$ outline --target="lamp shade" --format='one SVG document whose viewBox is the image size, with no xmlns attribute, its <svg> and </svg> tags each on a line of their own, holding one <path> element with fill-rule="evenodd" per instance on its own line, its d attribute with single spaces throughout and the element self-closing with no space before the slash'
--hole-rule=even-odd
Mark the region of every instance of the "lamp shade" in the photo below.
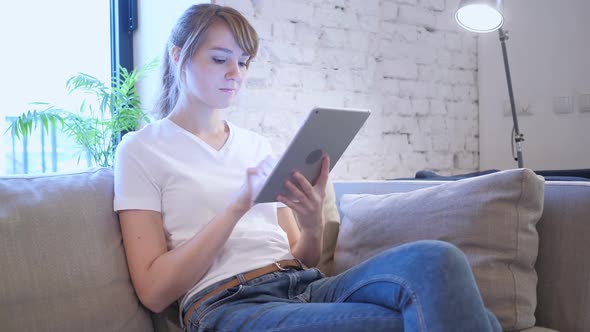
<svg viewBox="0 0 590 332">
<path fill-rule="evenodd" d="M 468 30 L 481 33 L 494 31 L 500 28 L 503 24 L 503 0 L 461 0 L 455 15 L 455 18 L 459 25 Z"/>
</svg>

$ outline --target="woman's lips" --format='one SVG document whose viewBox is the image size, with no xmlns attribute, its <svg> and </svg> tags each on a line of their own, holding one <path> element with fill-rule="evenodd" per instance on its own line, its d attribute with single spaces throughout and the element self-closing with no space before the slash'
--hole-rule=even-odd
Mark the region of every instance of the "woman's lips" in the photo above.
<svg viewBox="0 0 590 332">
<path fill-rule="evenodd" d="M 227 94 L 232 95 L 236 93 L 236 89 L 226 88 L 222 88 L 220 89 L 223 93 Z"/>
</svg>

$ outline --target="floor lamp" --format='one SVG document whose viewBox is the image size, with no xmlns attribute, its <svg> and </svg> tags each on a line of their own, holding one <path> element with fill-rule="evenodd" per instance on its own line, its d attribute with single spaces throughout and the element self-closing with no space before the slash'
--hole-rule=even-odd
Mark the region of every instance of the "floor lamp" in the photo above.
<svg viewBox="0 0 590 332">
<path fill-rule="evenodd" d="M 513 92 L 505 41 L 508 39 L 507 32 L 502 29 L 503 21 L 503 0 L 461 0 L 455 15 L 456 20 L 459 25 L 467 30 L 479 33 L 491 32 L 497 30 L 499 31 L 499 38 L 501 43 L 505 70 L 513 122 L 513 129 L 514 141 L 516 148 L 516 155 L 515 159 L 518 163 L 519 168 L 523 168 L 523 162 L 522 143 L 524 140 L 524 136 L 519 129 Z"/>
</svg>

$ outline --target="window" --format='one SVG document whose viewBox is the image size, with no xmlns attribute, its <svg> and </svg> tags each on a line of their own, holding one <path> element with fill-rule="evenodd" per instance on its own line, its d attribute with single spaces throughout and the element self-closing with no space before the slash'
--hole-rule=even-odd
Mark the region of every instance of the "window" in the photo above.
<svg viewBox="0 0 590 332">
<path fill-rule="evenodd" d="M 66 82 L 68 78 L 80 72 L 91 75 L 108 84 L 115 64 L 120 63 L 132 70 L 132 32 L 136 22 L 133 14 L 137 0 L 88 1 L 66 0 L 45 1 L 35 0 L 30 1 L 13 2 L 9 10 L 3 10 L 0 16 L 1 42 L 4 51 L 0 55 L 3 76 L 0 89 L 4 92 L 0 109 L 0 174 L 37 173 L 63 171 L 92 166 L 91 158 L 84 152 L 79 150 L 74 143 L 58 131 L 43 132 L 39 127 L 32 136 L 25 140 L 18 140 L 6 131 L 13 118 L 28 110 L 40 109 L 44 106 L 30 104 L 34 102 L 47 102 L 57 107 L 72 111 L 78 110 L 85 95 L 67 95 Z"/>
</svg>

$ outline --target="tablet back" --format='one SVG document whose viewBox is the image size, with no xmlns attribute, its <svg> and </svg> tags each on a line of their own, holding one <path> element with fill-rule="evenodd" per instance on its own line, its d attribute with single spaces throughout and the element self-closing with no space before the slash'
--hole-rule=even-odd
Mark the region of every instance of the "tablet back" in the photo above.
<svg viewBox="0 0 590 332">
<path fill-rule="evenodd" d="M 313 185 L 320 174 L 322 155 L 326 154 L 330 156 L 330 170 L 332 169 L 371 113 L 369 109 L 332 108 L 316 107 L 311 111 L 282 156 L 266 180 L 255 201 L 256 203 L 275 202 L 279 192 L 285 195 L 289 192 L 284 187 L 285 181 L 290 178 L 292 173 L 296 170 L 302 173 Z M 292 178 L 294 184 L 298 183 Z"/>
</svg>

